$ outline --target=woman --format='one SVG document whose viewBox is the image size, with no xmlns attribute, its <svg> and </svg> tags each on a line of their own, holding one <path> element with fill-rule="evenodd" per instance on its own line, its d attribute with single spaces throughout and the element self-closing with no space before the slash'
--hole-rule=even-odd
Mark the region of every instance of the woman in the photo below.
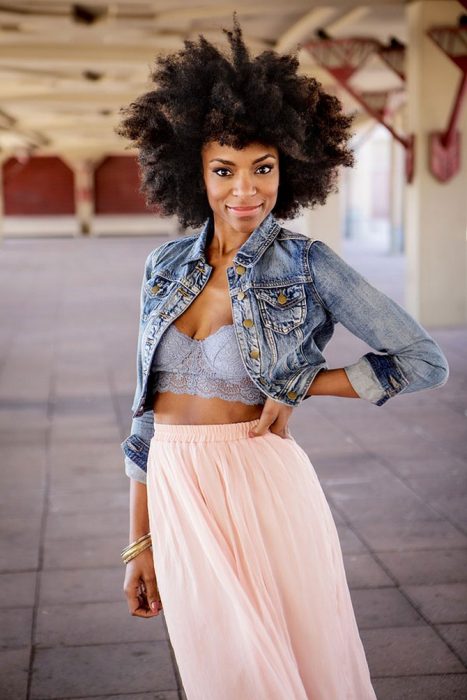
<svg viewBox="0 0 467 700">
<path fill-rule="evenodd" d="M 302 206 L 323 203 L 335 185 L 338 166 L 352 165 L 352 153 L 347 149 L 349 122 L 336 98 L 325 93 L 314 79 L 297 75 L 298 59 L 268 51 L 251 60 L 234 16 L 234 32 L 227 32 L 232 52 L 232 62 L 201 36 L 177 54 L 159 59 L 153 78 L 158 87 L 128 106 L 118 132 L 136 143 L 148 203 L 157 203 L 162 214 L 177 215 L 184 226 L 202 226 L 198 233 L 162 244 L 148 255 L 142 286 L 132 433 L 122 444 L 130 487 L 130 543 L 122 554 L 127 566 L 124 586 L 131 615 L 153 617 L 162 609 L 188 700 L 375 700 L 374 692 L 349 593 L 336 526 L 312 464 L 286 428 L 293 407 L 310 396 L 327 395 L 366 399 L 379 406 L 395 395 L 444 384 L 449 366 L 439 346 L 411 316 L 370 284 L 321 241 L 284 229 L 275 218 L 291 218 Z M 369 352 L 350 366 L 329 370 L 321 352 L 339 321 L 379 352 Z"/>
</svg>

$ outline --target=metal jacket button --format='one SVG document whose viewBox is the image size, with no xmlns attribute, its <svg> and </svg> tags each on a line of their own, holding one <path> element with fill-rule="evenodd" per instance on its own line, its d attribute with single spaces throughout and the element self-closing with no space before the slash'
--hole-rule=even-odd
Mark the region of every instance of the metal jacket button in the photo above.
<svg viewBox="0 0 467 700">
<path fill-rule="evenodd" d="M 241 275 L 245 273 L 246 269 L 243 265 L 237 265 L 235 269 L 236 269 L 237 274 Z"/>
<path fill-rule="evenodd" d="M 297 398 L 297 393 L 295 391 L 291 390 L 292 391 L 287 392 L 287 397 L 293 400 Z"/>
<path fill-rule="evenodd" d="M 256 359 L 259 357 L 260 353 L 258 349 L 252 349 L 250 352 L 250 357 L 254 359 Z"/>
<path fill-rule="evenodd" d="M 280 292 L 277 298 L 277 301 L 280 303 L 278 304 L 283 304 L 287 302 L 287 297 L 281 292 Z"/>
<path fill-rule="evenodd" d="M 157 283 L 156 285 L 152 287 L 152 291 L 153 293 L 157 293 L 159 291 L 160 287 L 159 283 L 158 285 Z"/>
<path fill-rule="evenodd" d="M 239 300 L 243 300 L 245 296 L 245 293 L 242 291 L 241 291 L 237 293 L 237 297 Z"/>
<path fill-rule="evenodd" d="M 243 321 L 243 326 L 247 328 L 248 328 L 252 327 L 254 322 L 253 321 L 253 320 L 248 318 Z"/>
</svg>

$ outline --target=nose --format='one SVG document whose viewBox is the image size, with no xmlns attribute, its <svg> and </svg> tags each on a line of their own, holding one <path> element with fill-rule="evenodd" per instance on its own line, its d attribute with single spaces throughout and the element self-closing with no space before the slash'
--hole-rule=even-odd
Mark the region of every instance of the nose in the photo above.
<svg viewBox="0 0 467 700">
<path fill-rule="evenodd" d="M 247 197 L 256 194 L 256 186 L 254 182 L 253 177 L 248 173 L 238 173 L 234 180 L 233 187 L 232 191 L 234 196 L 241 197 Z"/>
</svg>

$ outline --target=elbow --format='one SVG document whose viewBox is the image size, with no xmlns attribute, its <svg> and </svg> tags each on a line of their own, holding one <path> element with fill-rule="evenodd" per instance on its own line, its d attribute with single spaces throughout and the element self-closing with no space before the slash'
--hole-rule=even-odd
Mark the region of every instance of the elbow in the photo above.
<svg viewBox="0 0 467 700">
<path fill-rule="evenodd" d="M 449 365 L 445 355 L 437 343 L 431 339 L 430 348 L 427 354 L 423 359 L 423 370 L 419 373 L 420 378 L 424 385 L 424 388 L 435 388 L 443 386 L 448 381 L 449 375 Z"/>
<path fill-rule="evenodd" d="M 450 371 L 448 362 L 446 357 L 442 351 L 439 351 L 437 356 L 436 363 L 432 365 L 430 376 L 431 381 L 430 386 L 431 388 L 440 387 L 444 385 L 448 380 Z"/>
<path fill-rule="evenodd" d="M 412 348 L 410 355 L 403 353 L 393 357 L 393 359 L 399 367 L 406 381 L 406 385 L 401 389 L 400 393 L 405 394 L 443 386 L 448 381 L 449 375 L 449 365 L 445 355 L 437 343 L 431 338 L 424 338 L 421 344 L 417 346 L 416 353 Z"/>
</svg>

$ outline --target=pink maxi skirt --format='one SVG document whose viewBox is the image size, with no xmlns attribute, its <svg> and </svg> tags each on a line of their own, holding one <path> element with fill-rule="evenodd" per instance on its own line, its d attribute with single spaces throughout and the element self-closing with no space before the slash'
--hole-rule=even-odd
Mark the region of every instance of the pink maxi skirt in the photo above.
<svg viewBox="0 0 467 700">
<path fill-rule="evenodd" d="M 330 508 L 310 459 L 292 436 L 285 439 L 269 431 L 265 435 L 249 438 L 248 431 L 260 421 L 256 419 L 244 422 L 223 424 L 156 424 L 149 452 L 147 478 L 148 507 L 156 576 L 169 636 L 188 700 L 376 700 L 363 645 L 359 635 L 345 573 L 339 539 Z"/>
</svg>

